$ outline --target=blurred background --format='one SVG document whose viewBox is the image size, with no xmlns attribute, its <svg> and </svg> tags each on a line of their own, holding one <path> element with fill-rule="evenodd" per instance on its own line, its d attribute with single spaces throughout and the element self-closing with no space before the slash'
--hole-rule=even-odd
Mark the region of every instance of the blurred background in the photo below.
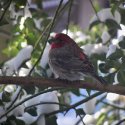
<svg viewBox="0 0 125 125">
<path fill-rule="evenodd" d="M 89 0 L 74 0 L 73 5 L 71 16 L 71 20 L 70 21 L 74 24 L 76 24 L 80 26 L 83 31 L 87 29 L 88 28 L 90 19 L 94 14 L 95 13 Z M 60 0 L 45 0 L 45 1 L 43 0 L 43 7 L 46 12 L 51 16 L 53 16 L 56 8 L 58 5 Z M 58 21 L 59 23 L 55 29 L 55 32 L 61 32 L 63 30 L 67 23 L 67 19 L 68 13 L 65 12 L 62 18 Z M 96 5 L 97 3 L 98 8 L 108 8 L 109 6 L 109 1 L 107 0 L 92 0 L 93 3 L 94 1 Z M 69 0 L 64 0 L 64 4 L 65 3 Z M 33 0 L 34 2 L 36 1 L 34 0 Z"/>
<path fill-rule="evenodd" d="M 94 13 L 95 13 L 89 0 L 74 0 L 73 3 L 71 14 L 70 22 L 73 24 L 77 25 L 84 31 L 88 28 L 90 19 Z M 30 8 L 39 10 L 40 11 L 45 11 L 45 13 L 47 13 L 49 17 L 53 17 L 56 9 L 60 1 L 61 0 L 29 0 L 29 2 Z M 4 55 L 2 51 L 5 47 L 6 48 L 8 42 L 11 38 L 12 33 L 11 35 L 12 27 L 13 27 L 11 22 L 9 22 L 9 24 L 1 26 L 0 29 L 0 60 L 6 60 L 7 58 L 5 54 Z M 66 29 L 67 23 L 68 10 L 66 13 L 66 11 L 61 15 L 61 19 L 60 17 L 58 17 L 58 21 L 56 25 L 56 26 L 53 31 L 56 32 L 62 32 L 63 29 Z M 105 8 L 109 7 L 109 1 L 107 0 L 93 0 L 93 1 L 97 7 L 96 7 L 97 9 L 101 8 Z M 10 12 L 11 10 L 13 14 L 15 10 L 14 9 L 13 11 L 11 7 L 10 10 Z M 69 0 L 64 0 L 63 4 L 64 4 Z M 19 15 L 21 14 L 19 13 L 18 13 Z M 14 16 L 14 14 L 11 15 Z M 16 14 L 15 16 L 17 16 Z"/>
<path fill-rule="evenodd" d="M 89 57 L 99 75 L 103 77 L 110 84 L 118 84 L 125 86 L 125 17 L 125 8 L 123 0 L 63 0 L 62 6 L 59 7 L 60 0 L 0 0 L 0 59 L 1 69 L 0 76 L 29 76 L 29 74 L 34 65 L 36 66 L 32 71 L 30 75 L 33 77 L 48 78 L 56 78 L 52 71 L 49 67 L 48 62 L 48 55 L 50 47 L 47 41 L 48 41 L 49 35 L 54 34 L 54 32 L 60 32 L 67 33 L 83 50 Z M 125 112 L 124 114 L 125 106 L 125 100 L 124 96 L 112 93 L 106 93 L 102 95 L 94 98 L 72 110 L 66 113 L 66 118 L 63 113 L 59 113 L 57 117 L 54 117 L 54 120 L 58 122 L 58 125 L 75 125 L 81 125 L 81 118 L 76 116 L 81 115 L 85 123 L 88 123 L 85 125 L 103 125 L 114 125 L 114 122 L 117 122 L 121 119 L 125 118 Z M 0 94 L 2 105 L 0 109 L 4 110 L 3 113 L 4 113 L 11 107 L 19 100 L 20 101 L 21 97 L 25 98 L 29 96 L 45 90 L 45 88 L 33 86 L 26 88 L 24 86 L 23 90 L 20 86 L 8 86 L 1 85 L 0 90 Z M 66 89 L 55 93 L 51 99 L 51 93 L 46 95 L 42 94 L 43 98 L 40 97 L 31 101 L 34 103 L 38 103 L 39 99 L 44 100 L 49 102 L 54 100 L 55 97 L 57 103 L 60 103 L 70 105 L 75 104 L 81 100 L 88 98 L 97 91 L 82 89 L 75 89 L 71 88 L 71 90 Z M 27 122 L 24 114 L 29 113 L 25 112 L 25 107 L 23 104 L 16 109 L 15 117 L 19 118 L 23 118 L 23 121 Z M 45 113 L 51 112 L 59 109 L 59 106 L 53 109 L 53 107 L 46 105 L 43 108 L 41 104 L 40 106 L 33 109 L 35 111 L 40 108 L 44 109 L 43 111 L 47 110 Z M 93 82 L 94 80 L 88 77 L 85 77 L 84 80 L 88 82 Z M 58 12 L 57 17 L 54 18 L 58 6 L 59 8 Z M 11 97 L 14 93 L 16 95 L 13 102 Z M 31 116 L 29 121 L 34 120 Z M 4 107 L 8 107 L 9 102 L 9 108 L 2 108 Z M 49 110 L 48 107 L 49 107 L 53 110 Z M 51 125 L 51 119 L 49 119 L 50 123 Z M 3 120 L 6 122 L 6 119 Z M 61 107 L 62 109 L 65 107 Z M 31 112 L 31 114 L 35 112 Z"/>
</svg>

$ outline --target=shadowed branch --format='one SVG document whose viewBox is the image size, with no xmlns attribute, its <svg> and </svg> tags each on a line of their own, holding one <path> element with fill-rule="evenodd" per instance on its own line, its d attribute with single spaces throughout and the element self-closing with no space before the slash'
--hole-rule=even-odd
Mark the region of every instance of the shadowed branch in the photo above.
<svg viewBox="0 0 125 125">
<path fill-rule="evenodd" d="M 33 86 L 50 87 L 56 87 L 73 88 L 79 88 L 88 89 L 95 90 L 103 92 L 110 92 L 119 94 L 124 95 L 125 95 L 125 87 L 120 85 L 110 85 L 112 84 L 107 85 L 98 83 L 94 83 L 82 81 L 73 81 L 73 82 L 62 80 L 54 79 L 40 78 L 34 77 L 36 78 L 32 77 L 17 77 L 5 76 L 1 76 L 0 79 L 0 84 L 14 84 L 24 86 L 29 86 L 33 85 Z"/>
</svg>

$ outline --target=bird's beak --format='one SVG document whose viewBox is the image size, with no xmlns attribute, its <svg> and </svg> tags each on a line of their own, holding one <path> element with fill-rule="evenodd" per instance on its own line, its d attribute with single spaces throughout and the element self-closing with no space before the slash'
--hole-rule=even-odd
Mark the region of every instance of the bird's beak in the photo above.
<svg viewBox="0 0 125 125">
<path fill-rule="evenodd" d="M 54 42 L 55 43 L 59 42 L 58 41 L 56 38 L 52 38 L 48 40 L 49 45 L 50 44 Z"/>
</svg>

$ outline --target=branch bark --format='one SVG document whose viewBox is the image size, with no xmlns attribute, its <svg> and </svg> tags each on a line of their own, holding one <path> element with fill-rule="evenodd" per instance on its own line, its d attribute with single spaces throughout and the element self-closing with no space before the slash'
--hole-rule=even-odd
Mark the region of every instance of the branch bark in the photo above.
<svg viewBox="0 0 125 125">
<path fill-rule="evenodd" d="M 48 87 L 56 87 L 73 88 L 79 88 L 88 89 L 95 90 L 103 92 L 109 92 L 116 93 L 121 95 L 125 95 L 125 87 L 120 85 L 103 84 L 97 83 L 92 83 L 88 82 L 88 83 L 84 81 L 73 81 L 73 82 L 62 80 L 54 79 L 40 78 L 34 77 L 36 78 L 32 77 L 20 77 L 4 76 L 0 76 L 0 84 L 14 84 L 24 86 L 29 86 L 34 85 L 32 86 Z"/>
</svg>

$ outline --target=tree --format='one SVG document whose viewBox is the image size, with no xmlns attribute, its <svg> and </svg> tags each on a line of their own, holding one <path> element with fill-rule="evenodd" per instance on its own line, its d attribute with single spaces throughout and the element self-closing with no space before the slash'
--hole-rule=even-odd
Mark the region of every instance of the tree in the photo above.
<svg viewBox="0 0 125 125">
<path fill-rule="evenodd" d="M 124 51 L 125 47 L 124 42 L 125 37 L 124 32 L 125 25 L 124 18 L 125 10 L 124 5 L 124 1 L 121 0 L 117 1 L 109 0 L 110 8 L 98 9 L 98 12 L 96 7 L 98 4 L 94 4 L 93 1 L 89 0 L 95 12 L 95 14 L 90 21 L 89 30 L 83 32 L 79 27 L 71 23 L 70 24 L 71 13 L 75 0 L 70 0 L 65 3 L 61 0 L 60 1 L 55 11 L 55 15 L 51 18 L 44 10 L 42 4 L 44 1 L 40 0 L 36 1 L 36 0 L 29 1 L 23 0 L 20 1 L 16 0 L 0 0 L 0 6 L 1 10 L 0 23 L 1 28 L 7 24 L 12 29 L 7 40 L 7 47 L 1 51 L 8 57 L 8 61 L 1 60 L 0 81 L 1 84 L 0 89 L 0 123 L 3 125 L 10 124 L 38 124 L 42 125 L 49 124 L 56 124 L 61 125 L 59 115 L 55 116 L 58 113 L 63 113 L 66 115 L 72 108 L 77 116 L 77 120 L 72 123 L 77 125 L 82 124 L 89 124 L 91 123 L 99 125 L 106 124 L 115 124 L 119 125 L 125 121 L 122 115 L 124 112 L 124 101 L 125 89 L 124 85 L 125 79 L 124 77 L 125 73 L 124 69 L 125 63 L 125 56 Z M 48 65 L 48 59 L 47 57 L 49 49 L 49 45 L 47 42 L 53 33 L 54 29 L 58 25 L 58 20 L 67 10 L 67 24 L 63 31 L 72 37 L 77 43 L 88 55 L 96 68 L 98 73 L 107 81 L 108 85 L 102 85 L 98 83 L 91 78 L 85 77 L 84 80 L 71 82 L 54 79 L 55 77 Z M 76 98 L 82 97 L 82 100 L 78 101 L 71 105 L 72 98 L 75 94 Z M 1 30 L 0 32 L 8 36 L 8 32 Z M 112 92 L 118 94 L 107 94 L 104 92 Z M 80 105 L 84 104 L 85 108 Z M 5 31 L 9 31 L 8 27 Z M 91 91 L 96 90 L 101 92 Z M 115 85 L 114 83 L 120 83 Z M 86 115 L 92 113 L 92 115 Z M 96 109 L 94 114 L 94 109 Z M 78 88 L 85 88 L 81 89 Z"/>
</svg>

